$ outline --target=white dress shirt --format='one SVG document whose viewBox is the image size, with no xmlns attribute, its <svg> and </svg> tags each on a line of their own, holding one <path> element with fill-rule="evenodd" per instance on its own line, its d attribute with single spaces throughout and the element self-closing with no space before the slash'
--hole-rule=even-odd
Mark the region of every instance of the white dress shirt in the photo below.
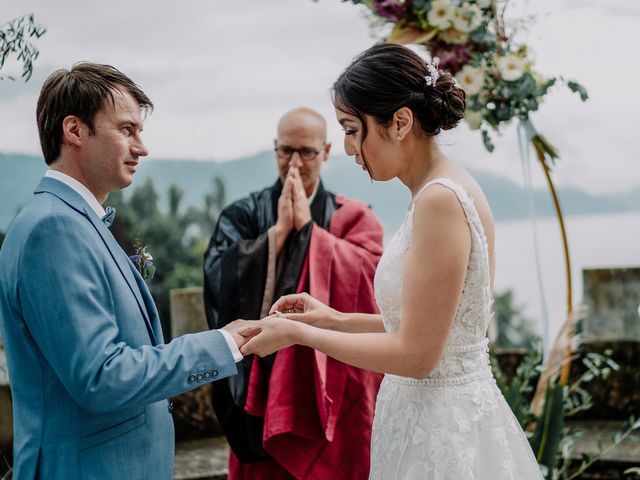
<svg viewBox="0 0 640 480">
<path fill-rule="evenodd" d="M 96 214 L 98 218 L 102 218 L 106 212 L 103 206 L 98 201 L 91 191 L 87 187 L 77 180 L 67 174 L 54 170 L 50 169 L 46 171 L 45 176 L 59 181 L 65 184 L 82 196 L 82 197 Z M 222 334 L 227 343 L 232 354 L 235 362 L 241 361 L 243 357 L 232 335 L 228 332 L 222 329 L 217 330 Z"/>
</svg>

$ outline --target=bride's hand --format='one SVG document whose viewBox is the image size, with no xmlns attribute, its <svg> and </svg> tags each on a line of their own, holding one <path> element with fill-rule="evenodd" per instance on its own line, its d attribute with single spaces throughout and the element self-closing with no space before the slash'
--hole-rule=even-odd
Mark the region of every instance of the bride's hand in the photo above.
<svg viewBox="0 0 640 480">
<path fill-rule="evenodd" d="M 264 318 L 258 321 L 251 322 L 251 325 L 239 330 L 239 334 L 247 337 L 251 337 L 249 341 L 242 346 L 240 350 L 243 355 L 255 354 L 263 357 L 288 347 L 296 343 L 296 339 L 295 330 L 302 326 L 285 318 L 275 315 Z"/>
<path fill-rule="evenodd" d="M 340 312 L 324 304 L 307 293 L 301 293 L 281 296 L 270 309 L 270 315 L 279 314 L 289 319 L 326 329 L 335 329 L 337 325 L 343 320 L 344 315 Z"/>
</svg>

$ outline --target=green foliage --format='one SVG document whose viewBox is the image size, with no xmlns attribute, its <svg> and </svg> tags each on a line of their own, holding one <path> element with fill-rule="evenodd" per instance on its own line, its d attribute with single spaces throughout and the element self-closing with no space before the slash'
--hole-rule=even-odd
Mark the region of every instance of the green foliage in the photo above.
<svg viewBox="0 0 640 480">
<path fill-rule="evenodd" d="M 483 129 L 481 132 L 483 143 L 488 152 L 493 152 L 495 148 L 495 146 L 491 140 L 491 138 L 488 131 Z"/>
<path fill-rule="evenodd" d="M 0 480 L 11 480 L 13 471 L 11 467 L 12 461 L 4 455 L 0 459 Z"/>
<path fill-rule="evenodd" d="M 519 348 L 531 349 L 538 340 L 538 336 L 535 331 L 534 323 L 528 318 L 523 315 L 521 307 L 514 305 L 514 297 L 511 289 L 500 293 L 495 293 L 493 306 L 494 316 L 494 320 L 496 324 L 497 335 L 494 342 L 494 346 L 501 349 L 521 349 Z"/>
<path fill-rule="evenodd" d="M 588 94 L 586 88 L 577 82 L 573 81 L 570 81 L 566 83 L 568 87 L 571 91 L 579 94 L 582 101 L 586 101 L 588 98 Z"/>
<path fill-rule="evenodd" d="M 516 371 L 515 376 L 509 384 L 502 373 L 496 361 L 493 361 L 492 366 L 497 384 L 521 426 L 525 429 L 536 420 L 530 408 L 530 402 L 533 396 L 534 388 L 542 370 L 541 363 L 541 350 L 536 343 L 536 347 L 531 348 L 528 353 L 522 360 Z"/>
<path fill-rule="evenodd" d="M 17 60 L 22 62 L 22 77 L 26 82 L 31 77 L 33 70 L 33 63 L 39 55 L 39 50 L 28 40 L 31 38 L 39 39 L 46 31 L 47 29 L 35 23 L 33 15 L 25 15 L 9 21 L 0 27 L 0 69 L 3 68 L 8 58 L 13 54 L 17 55 Z M 15 80 L 13 76 L 7 76 L 8 79 Z M 0 76 L 2 81 L 5 77 Z"/>
<path fill-rule="evenodd" d="M 149 177 L 143 185 L 135 189 L 130 199 L 129 206 L 139 220 L 145 223 L 155 215 L 158 213 L 158 195 L 154 187 L 153 180 Z"/>
<path fill-rule="evenodd" d="M 563 399 L 563 388 L 561 385 L 548 383 L 544 403 L 543 412 L 537 420 L 534 434 L 530 441 L 534 453 L 539 464 L 544 466 L 547 472 L 553 472 L 556 461 L 557 451 L 563 436 L 564 416 L 563 408 L 564 404 Z"/>
<path fill-rule="evenodd" d="M 128 255 L 135 254 L 135 244 L 145 247 L 147 252 L 152 255 L 155 268 L 153 279 L 149 281 L 149 286 L 159 311 L 165 338 L 170 339 L 170 310 L 169 293 L 171 289 L 202 286 L 203 278 L 203 256 L 219 214 L 225 203 L 224 183 L 216 176 L 205 194 L 201 208 L 191 206 L 183 214 L 180 209 L 183 192 L 179 187 L 172 185 L 168 188 L 169 204 L 169 212 L 164 212 L 158 209 L 159 194 L 155 190 L 153 181 L 150 177 L 140 186 L 136 188 L 127 200 L 121 192 L 113 192 L 106 203 L 117 209 L 117 214 L 111 229 L 119 244 Z"/>
<path fill-rule="evenodd" d="M 565 420 L 580 412 L 588 410 L 593 406 L 592 398 L 588 391 L 587 385 L 596 379 L 605 379 L 614 371 L 618 370 L 618 366 L 610 357 L 612 352 L 577 354 L 570 361 L 579 361 L 586 367 L 586 371 L 568 385 L 562 386 L 553 381 L 549 383 L 545 395 L 545 400 L 540 415 L 534 415 L 530 408 L 530 403 L 533 383 L 543 369 L 539 349 L 533 348 L 525 357 L 517 370 L 515 377 L 508 385 L 496 362 L 492 364 L 498 385 L 523 429 L 532 433 L 528 439 L 547 480 L 569 480 L 577 478 L 605 454 L 623 441 L 640 428 L 640 420 L 631 417 L 621 431 L 614 435 L 610 445 L 604 449 L 601 445 L 597 452 L 583 455 L 577 466 L 574 459 L 576 437 L 581 436 L 581 430 L 566 425 Z"/>
</svg>

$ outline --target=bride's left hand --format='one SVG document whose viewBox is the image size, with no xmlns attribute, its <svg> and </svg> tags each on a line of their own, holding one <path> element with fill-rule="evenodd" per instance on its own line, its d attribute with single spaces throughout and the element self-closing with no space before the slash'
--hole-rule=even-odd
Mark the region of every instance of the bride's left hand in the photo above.
<svg viewBox="0 0 640 480">
<path fill-rule="evenodd" d="M 240 334 L 247 337 L 252 337 L 240 350 L 243 355 L 255 354 L 263 357 L 290 346 L 295 343 L 295 331 L 298 323 L 278 315 L 272 315 L 261 320 L 252 322 L 251 325 L 239 331 Z"/>
</svg>

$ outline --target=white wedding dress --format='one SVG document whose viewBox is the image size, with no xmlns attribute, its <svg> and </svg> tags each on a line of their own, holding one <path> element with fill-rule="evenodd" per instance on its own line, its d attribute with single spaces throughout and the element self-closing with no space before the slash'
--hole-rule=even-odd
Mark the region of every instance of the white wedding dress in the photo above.
<svg viewBox="0 0 640 480">
<path fill-rule="evenodd" d="M 425 185 L 423 189 L 435 183 L 448 187 L 457 195 L 467 217 L 472 237 L 472 247 L 461 299 L 443 356 L 429 377 L 419 380 L 389 374 L 384 377 L 377 399 L 372 436 L 370 480 L 541 480 L 542 476 L 526 437 L 496 384 L 489 366 L 487 331 L 491 305 L 490 279 L 487 242 L 479 216 L 472 200 L 463 188 L 449 179 L 436 179 Z M 375 293 L 386 331 L 397 333 L 402 316 L 402 283 L 404 258 L 411 242 L 414 204 L 412 200 L 401 226 L 385 250 L 375 275 Z"/>
</svg>

